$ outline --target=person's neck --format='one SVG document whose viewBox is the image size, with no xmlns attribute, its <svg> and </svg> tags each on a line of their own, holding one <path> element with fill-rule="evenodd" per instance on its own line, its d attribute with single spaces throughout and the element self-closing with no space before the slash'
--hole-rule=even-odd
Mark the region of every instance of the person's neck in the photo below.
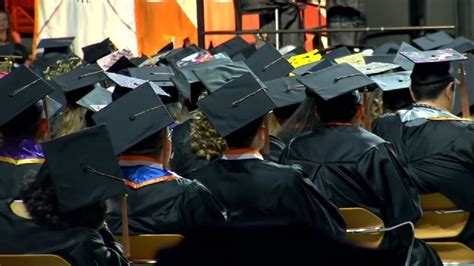
<svg viewBox="0 0 474 266">
<path fill-rule="evenodd" d="M 447 104 L 445 104 L 439 101 L 425 100 L 423 101 L 418 101 L 417 104 L 428 105 L 445 111 L 449 111 Z"/>
</svg>

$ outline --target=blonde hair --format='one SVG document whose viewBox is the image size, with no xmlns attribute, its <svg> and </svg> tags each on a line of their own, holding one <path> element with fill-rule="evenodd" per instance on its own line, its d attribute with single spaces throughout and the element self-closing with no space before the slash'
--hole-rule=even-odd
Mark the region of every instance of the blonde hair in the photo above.
<svg viewBox="0 0 474 266">
<path fill-rule="evenodd" d="M 197 157 L 201 159 L 205 159 L 209 161 L 214 159 L 222 155 L 223 151 L 227 149 L 227 143 L 219 134 L 203 113 L 198 110 L 196 110 L 191 113 L 191 150 L 195 153 Z M 206 90 L 200 95 L 199 99 L 204 98 L 208 94 Z"/>
<path fill-rule="evenodd" d="M 86 120 L 85 116 L 86 116 L 87 109 L 80 106 L 74 105 L 69 105 L 61 115 L 61 120 L 58 131 L 55 137 L 60 137 L 74 133 L 86 128 Z"/>
</svg>

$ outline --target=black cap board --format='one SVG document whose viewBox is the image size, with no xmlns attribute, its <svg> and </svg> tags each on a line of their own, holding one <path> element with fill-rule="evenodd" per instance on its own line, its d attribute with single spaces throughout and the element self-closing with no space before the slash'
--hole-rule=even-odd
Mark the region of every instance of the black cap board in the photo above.
<svg viewBox="0 0 474 266">
<path fill-rule="evenodd" d="M 99 59 L 115 51 L 115 47 L 109 38 L 106 38 L 106 39 L 100 42 L 83 47 L 82 50 L 84 54 L 83 59 L 87 62 L 91 64 L 96 62 Z"/>
<path fill-rule="evenodd" d="M 461 36 L 455 39 L 451 42 L 441 47 L 440 49 L 451 48 L 459 52 L 460 53 L 470 53 L 474 52 L 474 43 L 473 41 Z"/>
<path fill-rule="evenodd" d="M 305 91 L 306 87 L 298 81 L 298 77 L 283 77 L 277 79 L 265 82 L 265 86 L 267 87 L 267 92 L 272 99 L 275 104 L 276 108 L 284 107 L 302 102 L 306 97 Z"/>
<path fill-rule="evenodd" d="M 225 53 L 231 57 L 232 57 L 239 53 L 250 45 L 243 39 L 239 36 L 237 36 L 225 42 L 210 50 L 211 54 Z"/>
<path fill-rule="evenodd" d="M 267 93 L 265 88 L 257 81 L 251 73 L 246 73 L 240 77 L 226 84 L 220 89 L 201 100 L 197 103 L 199 108 L 205 115 L 221 136 L 225 137 L 265 114 L 275 108 L 275 104 Z"/>
<path fill-rule="evenodd" d="M 114 197 L 120 195 L 124 195 L 127 191 L 118 162 L 117 158 L 113 151 L 112 145 L 105 126 L 100 125 L 46 142 L 42 144 L 46 159 L 40 171 L 46 171 L 50 174 L 59 205 L 59 210 L 64 213 L 82 208 Z"/>
<path fill-rule="evenodd" d="M 453 41 L 453 38 L 445 32 L 443 31 L 439 31 L 439 32 L 428 34 L 424 36 L 414 39 L 413 42 L 424 51 L 436 49 L 449 43 Z"/>
<path fill-rule="evenodd" d="M 364 59 L 367 65 L 373 62 L 386 63 L 393 63 L 396 55 L 394 54 L 389 54 L 385 55 L 380 55 L 364 56 Z"/>
<path fill-rule="evenodd" d="M 411 73 L 411 71 L 401 71 L 403 72 L 398 72 L 386 74 L 372 76 L 371 78 L 383 92 L 403 89 L 407 89 L 410 87 L 411 81 L 410 77 Z"/>
<path fill-rule="evenodd" d="M 93 112 L 97 112 L 104 108 L 112 102 L 112 92 L 109 91 L 99 86 L 98 86 L 86 95 L 76 102 L 79 105 Z"/>
<path fill-rule="evenodd" d="M 315 93 L 326 101 L 337 97 L 363 88 L 375 83 L 368 77 L 347 63 L 343 63 L 327 68 L 306 76 L 299 78 L 299 81 L 307 87 L 309 91 Z"/>
<path fill-rule="evenodd" d="M 156 94 L 148 82 L 120 98 L 105 108 L 93 115 L 93 120 L 98 124 L 105 123 L 109 132 L 115 152 L 119 154 L 151 135 L 166 127 L 174 122 L 165 105 Z"/>
<path fill-rule="evenodd" d="M 43 54 L 52 53 L 50 52 L 66 53 L 70 52 L 70 47 L 74 41 L 75 37 L 64 37 L 60 38 L 53 38 L 41 39 L 36 47 L 44 50 Z"/>
<path fill-rule="evenodd" d="M 239 77 L 246 73 L 252 72 L 244 62 L 236 62 L 220 65 L 212 66 L 204 68 L 199 68 L 192 71 L 195 75 L 206 88 L 210 92 L 212 93 L 226 84 Z"/>
<path fill-rule="evenodd" d="M 171 82 L 170 78 L 175 75 L 174 71 L 171 67 L 161 64 L 157 66 L 142 67 L 128 68 L 128 72 L 130 76 L 145 80 L 156 82 L 155 83 L 160 86 L 165 87 L 173 86 L 172 82 Z"/>
<path fill-rule="evenodd" d="M 20 66 L 19 68 L 15 69 L 6 76 L 0 80 L 0 104 L 1 108 L 0 117 L 0 125 L 5 124 L 26 109 L 31 106 L 37 103 L 54 90 L 52 87 L 35 73 L 25 66 Z"/>
<path fill-rule="evenodd" d="M 288 61 L 281 55 L 279 51 L 275 49 L 272 44 L 268 43 L 256 51 L 252 56 L 248 58 L 245 62 L 254 73 L 263 81 L 275 79 L 280 77 L 287 76 L 294 69 Z"/>
<path fill-rule="evenodd" d="M 387 42 L 389 43 L 385 43 L 375 48 L 374 51 L 373 55 L 383 55 L 392 54 L 396 54 L 400 48 L 400 45 L 394 42 Z"/>
<path fill-rule="evenodd" d="M 327 50 L 325 54 L 323 55 L 323 59 L 327 59 L 328 60 L 334 62 L 335 59 L 350 55 L 352 54 L 349 49 L 345 46 L 340 46 L 342 47 L 338 47 L 331 50 Z"/>
</svg>

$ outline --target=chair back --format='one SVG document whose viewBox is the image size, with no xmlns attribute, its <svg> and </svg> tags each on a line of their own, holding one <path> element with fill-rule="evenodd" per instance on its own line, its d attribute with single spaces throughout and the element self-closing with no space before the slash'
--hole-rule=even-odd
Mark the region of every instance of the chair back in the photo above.
<svg viewBox="0 0 474 266">
<path fill-rule="evenodd" d="M 445 265 L 448 264 L 465 264 L 465 263 L 470 265 L 474 264 L 474 251 L 468 247 L 461 243 L 457 242 L 428 242 L 428 245 L 434 249 L 438 254 L 441 259 Z"/>
<path fill-rule="evenodd" d="M 130 236 L 130 260 L 134 262 L 149 263 L 156 263 L 155 258 L 159 251 L 176 246 L 185 238 L 181 235 L 173 234 L 141 234 L 143 235 Z M 120 236 L 116 236 L 117 241 L 122 242 L 122 237 Z"/>
<path fill-rule="evenodd" d="M 26 255 L 0 255 L 0 265 L 24 266 L 34 266 L 38 265 L 57 266 L 68 266 L 72 265 L 62 258 L 56 255 L 48 254 L 31 254 Z"/>
<path fill-rule="evenodd" d="M 353 208 L 339 208 L 340 213 L 344 220 L 346 224 L 346 241 L 356 246 L 375 249 L 379 247 L 382 241 L 384 236 L 384 232 L 378 231 L 384 228 L 384 222 L 376 215 L 366 209 L 362 208 L 355 207 Z"/>
<path fill-rule="evenodd" d="M 420 195 L 420 204 L 424 214 L 422 216 L 415 226 L 415 237 L 422 239 L 429 239 L 452 238 L 457 236 L 462 232 L 468 221 L 470 214 L 469 212 L 457 208 L 454 203 L 441 193 L 428 194 Z"/>
</svg>

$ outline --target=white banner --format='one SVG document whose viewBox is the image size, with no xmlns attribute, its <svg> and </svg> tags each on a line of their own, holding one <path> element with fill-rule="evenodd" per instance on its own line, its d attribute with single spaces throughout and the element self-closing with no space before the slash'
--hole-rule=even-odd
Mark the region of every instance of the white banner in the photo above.
<svg viewBox="0 0 474 266">
<path fill-rule="evenodd" d="M 38 22 L 36 27 L 37 41 L 47 38 L 66 37 L 75 36 L 73 51 L 78 55 L 82 57 L 82 47 L 91 44 L 99 42 L 108 37 L 120 49 L 127 48 L 137 56 L 137 42 L 134 0 L 36 0 Z"/>
</svg>

